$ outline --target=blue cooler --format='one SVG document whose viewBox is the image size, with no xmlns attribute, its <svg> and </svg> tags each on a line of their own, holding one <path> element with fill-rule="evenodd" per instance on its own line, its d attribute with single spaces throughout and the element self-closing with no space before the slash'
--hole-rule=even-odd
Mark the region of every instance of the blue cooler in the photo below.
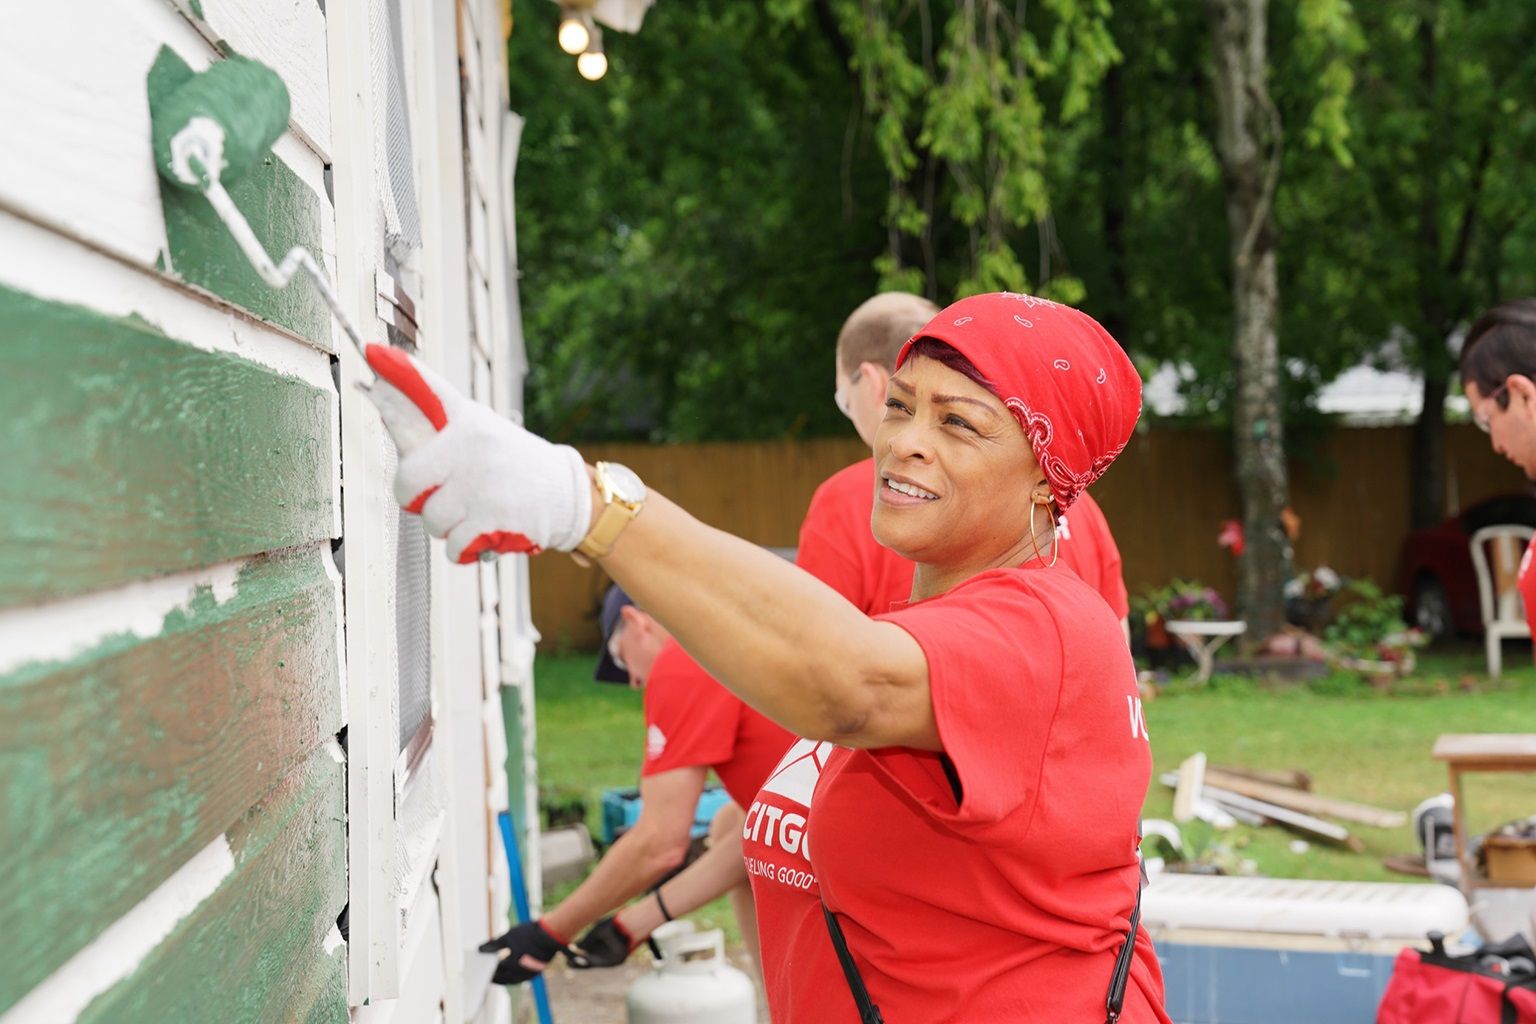
<svg viewBox="0 0 1536 1024">
<path fill-rule="evenodd" d="M 1178 1024 L 1372 1024 L 1398 952 L 1406 946 L 1424 946 L 1430 930 L 1455 938 L 1468 928 L 1468 905 L 1459 891 L 1443 885 L 1349 882 L 1187 875 L 1164 872 L 1144 890 L 1142 922 L 1153 940 L 1164 973 L 1168 1015 Z"/>
<path fill-rule="evenodd" d="M 610 845 L 633 826 L 639 818 L 641 801 L 638 789 L 631 788 L 605 790 L 601 798 L 602 821 L 602 839 L 605 846 Z M 700 795 L 690 833 L 690 839 L 700 839 L 707 835 L 710 821 L 719 809 L 731 799 L 721 786 L 707 786 Z"/>
</svg>

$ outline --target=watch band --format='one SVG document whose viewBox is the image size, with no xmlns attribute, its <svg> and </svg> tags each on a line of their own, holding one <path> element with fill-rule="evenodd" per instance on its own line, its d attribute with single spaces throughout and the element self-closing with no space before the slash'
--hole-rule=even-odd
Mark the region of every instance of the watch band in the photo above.
<svg viewBox="0 0 1536 1024">
<path fill-rule="evenodd" d="M 627 526 L 639 513 L 644 503 L 644 497 L 634 501 L 627 501 L 618 495 L 608 474 L 609 463 L 599 462 L 595 465 L 594 478 L 605 502 L 603 509 L 594 525 L 572 553 L 573 560 L 585 567 L 590 566 L 593 560 L 605 557 L 612 551 L 614 543 Z"/>
<path fill-rule="evenodd" d="M 612 550 L 614 544 L 624 529 L 638 514 L 638 510 L 617 501 L 610 501 L 604 508 L 595 525 L 577 547 L 575 552 L 589 561 L 606 557 Z"/>
</svg>

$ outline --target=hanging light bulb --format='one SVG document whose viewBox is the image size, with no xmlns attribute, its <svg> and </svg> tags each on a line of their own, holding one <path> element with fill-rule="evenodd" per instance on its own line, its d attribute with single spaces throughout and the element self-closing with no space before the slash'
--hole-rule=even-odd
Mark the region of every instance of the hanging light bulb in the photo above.
<svg viewBox="0 0 1536 1024">
<path fill-rule="evenodd" d="M 587 49 L 577 57 L 577 70 L 582 77 L 589 81 L 596 81 L 604 77 L 608 68 L 608 62 L 603 49 L 601 30 L 594 30 Z"/>
<path fill-rule="evenodd" d="M 565 7 L 557 34 L 558 44 L 563 51 L 571 55 L 581 54 L 588 48 L 591 37 L 591 30 L 588 23 L 590 16 L 584 12 L 577 12 Z"/>
<path fill-rule="evenodd" d="M 590 51 L 582 54 L 578 57 L 577 64 L 578 71 L 582 77 L 590 81 L 597 81 L 605 75 L 608 67 L 606 55 L 600 51 L 594 52 Z"/>
</svg>

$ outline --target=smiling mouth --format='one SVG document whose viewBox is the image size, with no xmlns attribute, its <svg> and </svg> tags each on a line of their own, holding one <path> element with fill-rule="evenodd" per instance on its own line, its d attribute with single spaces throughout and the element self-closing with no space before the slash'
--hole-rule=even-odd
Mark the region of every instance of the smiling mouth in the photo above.
<svg viewBox="0 0 1536 1024">
<path fill-rule="evenodd" d="M 907 496 L 927 500 L 937 500 L 939 496 L 914 485 L 894 480 L 886 477 L 883 482 L 887 488 Z"/>
</svg>

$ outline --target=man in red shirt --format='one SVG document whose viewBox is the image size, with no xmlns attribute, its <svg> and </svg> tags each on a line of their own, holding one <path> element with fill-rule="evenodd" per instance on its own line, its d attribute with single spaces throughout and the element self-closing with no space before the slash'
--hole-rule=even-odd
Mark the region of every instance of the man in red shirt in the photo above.
<svg viewBox="0 0 1536 1024">
<path fill-rule="evenodd" d="M 598 924 L 580 943 L 585 953 L 599 953 L 598 946 L 620 947 L 601 951 L 617 963 L 650 929 L 633 938 L 608 915 L 681 865 L 688 850 L 695 810 L 712 768 L 735 803 L 722 808 L 711 828 L 711 840 L 740 860 L 736 837 L 743 811 L 793 737 L 714 681 L 653 618 L 635 606 L 618 586 L 609 589 L 601 617 L 604 641 L 594 678 L 644 690 L 645 749 L 640 786 L 641 812 L 634 826 L 620 837 L 584 882 L 538 921 L 525 923 L 481 947 L 483 952 L 510 951 L 498 967 L 494 980 L 505 985 L 523 981 L 537 973 L 584 928 Z M 733 908 L 756 956 L 756 922 L 750 890 L 739 883 L 733 891 Z M 646 899 L 666 918 L 671 912 L 655 891 Z"/>
</svg>

